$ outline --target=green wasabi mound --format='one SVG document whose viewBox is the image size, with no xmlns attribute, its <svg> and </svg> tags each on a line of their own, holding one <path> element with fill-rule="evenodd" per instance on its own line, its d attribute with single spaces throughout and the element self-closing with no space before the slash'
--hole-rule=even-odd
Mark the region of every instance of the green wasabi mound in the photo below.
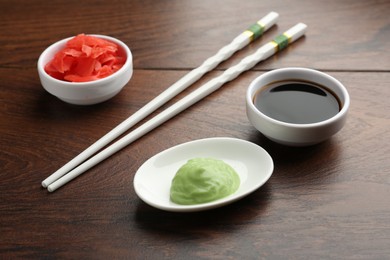
<svg viewBox="0 0 390 260">
<path fill-rule="evenodd" d="M 209 158 L 195 158 L 190 160 L 179 169 L 172 181 L 170 192 L 170 198 L 172 202 L 179 204 L 186 205 L 199 204 L 209 202 L 226 197 L 227 196 L 234 193 L 240 187 L 240 178 L 233 168 L 224 162 L 220 160 Z"/>
</svg>

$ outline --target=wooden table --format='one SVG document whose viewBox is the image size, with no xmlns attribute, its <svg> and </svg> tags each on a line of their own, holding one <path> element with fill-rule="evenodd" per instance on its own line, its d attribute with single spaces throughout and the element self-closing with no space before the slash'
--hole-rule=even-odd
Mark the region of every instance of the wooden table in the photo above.
<svg viewBox="0 0 390 260">
<path fill-rule="evenodd" d="M 261 1 L 255 0 L 119 1 L 31 1 L 0 1 L 0 258 L 141 259 L 259 259 L 388 259 L 390 252 L 390 101 L 390 69 L 389 48 L 390 36 L 389 1 L 290 0 Z M 150 207 L 137 197 L 132 185 L 135 172 L 148 158 L 165 149 L 184 142 L 216 136 L 240 138 L 258 144 L 269 152 L 275 163 L 274 174 L 265 185 L 247 197 L 226 207 L 198 213 L 170 213 Z M 306 37 L 242 75 L 219 90 L 95 167 L 54 193 L 49 193 L 40 186 L 41 181 L 141 107 L 189 71 L 196 67 L 270 10 L 280 13 L 279 23 L 261 38 L 219 66 L 192 87 L 174 99 L 170 104 L 228 68 L 259 47 L 298 22 L 304 22 L 309 26 Z M 308 67 L 326 72 L 340 80 L 348 89 L 352 101 L 347 125 L 330 140 L 315 146 L 303 148 L 285 147 L 269 141 L 251 126 L 245 113 L 245 92 L 251 81 L 266 71 L 291 66 Z M 122 39 L 131 49 L 134 56 L 134 76 L 122 92 L 108 102 L 91 106 L 77 106 L 66 104 L 42 89 L 35 66 L 40 53 L 53 42 L 82 32 L 109 35 Z"/>
</svg>

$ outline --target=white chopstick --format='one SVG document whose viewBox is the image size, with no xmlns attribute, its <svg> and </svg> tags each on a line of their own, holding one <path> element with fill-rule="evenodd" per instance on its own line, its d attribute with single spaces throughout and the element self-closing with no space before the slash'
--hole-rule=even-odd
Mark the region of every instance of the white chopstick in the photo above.
<svg viewBox="0 0 390 260">
<path fill-rule="evenodd" d="M 42 182 L 42 186 L 46 188 L 49 185 L 77 166 L 124 133 L 137 123 L 178 94 L 184 90 L 199 79 L 206 73 L 210 71 L 223 61 L 227 59 L 236 52 L 241 49 L 260 36 L 271 27 L 275 24 L 279 16 L 277 12 L 271 12 L 250 27 L 245 31 L 239 35 L 229 44 L 220 49 L 216 54 L 205 61 L 197 68 L 191 71 L 151 101 L 120 124 L 85 150 L 51 175 Z"/>
<path fill-rule="evenodd" d="M 301 37 L 305 32 L 307 27 L 304 23 L 299 23 L 281 35 L 277 36 L 274 40 L 264 45 L 253 54 L 244 58 L 240 63 L 228 69 L 221 75 L 211 80 L 160 113 L 142 125 L 108 147 L 86 161 L 68 173 L 52 183 L 47 187 L 48 191 L 52 192 L 70 181 L 89 169 L 115 153 L 176 115 L 218 89 L 225 83 L 234 79 L 240 74 L 256 65 L 259 62 L 266 59 L 284 48 L 289 44 Z"/>
</svg>

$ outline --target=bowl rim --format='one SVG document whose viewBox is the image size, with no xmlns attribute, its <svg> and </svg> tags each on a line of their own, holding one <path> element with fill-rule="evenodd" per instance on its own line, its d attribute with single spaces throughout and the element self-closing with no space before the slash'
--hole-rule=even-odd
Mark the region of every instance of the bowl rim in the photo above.
<svg viewBox="0 0 390 260">
<path fill-rule="evenodd" d="M 77 36 L 68 37 L 53 43 L 46 48 L 40 55 L 38 60 L 37 65 L 38 70 L 42 76 L 49 80 L 62 84 L 68 87 L 73 88 L 87 87 L 91 85 L 99 84 L 103 84 L 107 81 L 110 81 L 112 78 L 117 77 L 123 73 L 129 68 L 131 69 L 132 65 L 132 54 L 130 49 L 125 43 L 118 39 L 110 36 L 97 34 L 86 34 L 84 35 L 92 36 L 108 40 L 117 44 L 123 49 L 126 54 L 126 61 L 120 69 L 114 73 L 106 77 L 99 79 L 91 81 L 81 82 L 73 82 L 61 80 L 55 78 L 46 73 L 44 68 L 46 64 L 43 64 L 45 58 L 46 59 L 52 49 L 53 49 L 66 44 L 66 42 Z"/>
<path fill-rule="evenodd" d="M 350 97 L 348 92 L 346 88 L 340 81 L 326 73 L 314 69 L 299 67 L 286 67 L 272 70 L 264 73 L 253 80 L 250 84 L 247 90 L 246 97 L 246 102 L 250 109 L 259 116 L 272 123 L 282 126 L 301 129 L 306 128 L 313 128 L 325 126 L 331 124 L 340 120 L 345 117 L 349 109 L 350 103 Z M 335 115 L 330 118 L 318 122 L 301 124 L 295 123 L 291 123 L 278 120 L 268 116 L 255 107 L 253 100 L 253 94 L 260 88 L 258 82 L 264 78 L 277 73 L 283 73 L 288 72 L 292 73 L 305 72 L 312 73 L 331 81 L 338 87 L 344 96 L 344 100 L 342 109 Z"/>
</svg>

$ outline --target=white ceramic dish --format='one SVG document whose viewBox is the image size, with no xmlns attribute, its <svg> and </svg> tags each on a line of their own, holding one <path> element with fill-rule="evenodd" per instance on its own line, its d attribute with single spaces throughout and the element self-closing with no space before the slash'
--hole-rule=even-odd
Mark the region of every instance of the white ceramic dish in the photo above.
<svg viewBox="0 0 390 260">
<path fill-rule="evenodd" d="M 329 138 L 342 129 L 345 124 L 350 104 L 350 98 L 346 88 L 339 81 L 327 74 L 316 70 L 304 68 L 283 68 L 264 73 L 253 81 L 248 88 L 246 96 L 246 107 L 248 119 L 254 127 L 267 137 L 272 140 L 278 143 L 291 146 L 306 146 L 319 143 Z M 289 80 L 294 80 L 310 82 L 324 86 L 333 92 L 337 96 L 341 103 L 342 108 L 336 115 L 326 120 L 315 123 L 300 124 L 296 123 L 286 123 L 270 117 L 264 114 L 255 107 L 253 100 L 255 94 L 274 82 Z"/>
<path fill-rule="evenodd" d="M 40 55 L 37 66 L 40 80 L 44 89 L 61 100 L 71 104 L 82 105 L 90 105 L 103 102 L 117 95 L 129 81 L 133 72 L 133 67 L 132 54 L 128 46 L 118 39 L 112 37 L 101 35 L 90 35 L 116 43 L 126 54 L 126 63 L 117 71 L 108 77 L 93 81 L 85 82 L 69 82 L 56 79 L 47 74 L 44 69 L 45 65 L 52 59 L 57 52 L 61 50 L 72 37 L 64 39 L 55 43 L 50 46 Z"/>
<path fill-rule="evenodd" d="M 253 143 L 239 139 L 231 138 L 218 137 L 216 138 L 201 139 L 178 145 L 157 154 L 146 161 L 137 171 L 134 178 L 134 186 L 136 194 L 146 203 L 156 208 L 163 210 L 177 212 L 190 212 L 206 210 L 220 207 L 238 200 L 254 191 L 260 187 L 271 177 L 273 170 L 273 161 L 269 154 L 261 147 Z M 197 157 L 210 157 L 222 160 L 234 168 L 239 175 L 241 183 L 239 189 L 233 194 L 225 198 L 208 203 L 193 205 L 182 205 L 176 204 L 170 201 L 170 192 L 171 182 L 178 169 L 189 160 Z"/>
</svg>

